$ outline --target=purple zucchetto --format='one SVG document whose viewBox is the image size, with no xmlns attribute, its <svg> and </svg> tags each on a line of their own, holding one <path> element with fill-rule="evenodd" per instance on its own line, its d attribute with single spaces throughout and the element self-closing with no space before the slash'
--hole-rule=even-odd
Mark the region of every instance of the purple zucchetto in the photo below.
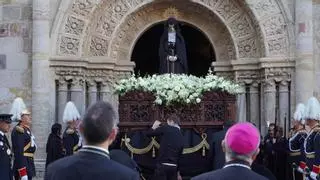
<svg viewBox="0 0 320 180">
<path fill-rule="evenodd" d="M 225 139 L 226 146 L 234 152 L 236 153 L 245 155 L 254 152 L 259 147 L 260 143 L 260 134 L 258 130 L 255 126 L 250 123 L 245 122 L 247 123 L 238 123 L 229 128 L 229 129 L 226 134 Z"/>
</svg>

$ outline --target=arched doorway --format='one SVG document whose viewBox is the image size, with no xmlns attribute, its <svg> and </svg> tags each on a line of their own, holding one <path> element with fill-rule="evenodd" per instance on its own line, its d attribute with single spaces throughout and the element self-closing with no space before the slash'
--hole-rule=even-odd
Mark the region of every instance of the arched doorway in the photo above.
<svg viewBox="0 0 320 180">
<path fill-rule="evenodd" d="M 196 27 L 188 23 L 180 22 L 181 33 L 185 40 L 186 45 L 187 55 L 189 70 L 189 74 L 199 76 L 203 76 L 207 73 L 212 61 L 215 61 L 215 53 L 213 48 L 210 42 L 203 32 Z M 144 32 L 142 36 L 138 40 L 134 47 L 131 58 L 131 61 L 134 61 L 136 65 L 134 71 L 137 75 L 138 74 L 142 76 L 147 75 L 158 73 L 159 67 L 159 58 L 158 53 L 160 38 L 163 32 L 164 22 L 161 22 L 154 25 Z"/>
</svg>

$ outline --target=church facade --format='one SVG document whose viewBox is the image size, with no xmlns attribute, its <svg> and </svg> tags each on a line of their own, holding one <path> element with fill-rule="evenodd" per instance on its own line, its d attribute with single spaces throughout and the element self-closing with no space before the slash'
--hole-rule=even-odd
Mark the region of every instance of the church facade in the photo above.
<svg viewBox="0 0 320 180">
<path fill-rule="evenodd" d="M 170 11 L 180 20 L 196 27 L 207 37 L 215 51 L 215 60 L 211 64 L 215 74 L 233 79 L 244 86 L 244 92 L 238 96 L 238 119 L 254 122 L 263 133 L 269 123 L 276 123 L 288 130 L 295 105 L 300 102 L 304 102 L 312 96 L 320 97 L 320 0 L 152 0 L 4 0 L 0 6 L 0 112 L 9 112 L 14 97 L 21 96 L 32 111 L 33 124 L 32 129 L 38 141 L 37 162 L 44 162 L 46 140 L 53 122 L 61 122 L 64 105 L 69 100 L 74 101 L 82 115 L 88 106 L 98 100 L 109 100 L 117 109 L 118 97 L 114 95 L 113 85 L 118 80 L 130 75 L 135 66 L 131 56 L 136 43 L 143 33 L 155 24 L 166 20 Z"/>
</svg>

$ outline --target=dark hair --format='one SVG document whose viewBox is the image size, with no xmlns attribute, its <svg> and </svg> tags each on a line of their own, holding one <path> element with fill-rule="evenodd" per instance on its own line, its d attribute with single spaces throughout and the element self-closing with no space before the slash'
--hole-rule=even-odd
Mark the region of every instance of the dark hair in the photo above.
<svg viewBox="0 0 320 180">
<path fill-rule="evenodd" d="M 167 119 L 167 120 L 172 121 L 176 124 L 180 125 L 180 120 L 179 116 L 175 114 L 172 114 L 168 116 Z"/>
<path fill-rule="evenodd" d="M 56 135 L 59 135 L 61 131 L 62 127 L 62 125 L 58 123 L 54 123 L 56 124 L 53 124 L 51 128 L 51 132 Z"/>
<path fill-rule="evenodd" d="M 101 101 L 92 105 L 87 111 L 85 115 L 82 123 L 83 133 L 85 139 L 89 145 L 94 145 L 102 143 L 107 140 L 113 128 L 116 124 L 116 117 L 115 112 L 111 104 Z"/>
</svg>

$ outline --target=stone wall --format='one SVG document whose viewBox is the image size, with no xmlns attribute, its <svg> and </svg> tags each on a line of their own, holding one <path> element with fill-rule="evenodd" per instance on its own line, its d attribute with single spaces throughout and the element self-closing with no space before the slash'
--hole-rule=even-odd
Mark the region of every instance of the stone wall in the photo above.
<svg viewBox="0 0 320 180">
<path fill-rule="evenodd" d="M 313 57 L 315 65 L 315 86 L 314 88 L 315 94 L 319 99 L 320 97 L 320 56 L 320 15 L 320 0 L 314 0 L 313 5 L 313 37 L 314 35 L 313 41 L 314 55 Z"/>
<path fill-rule="evenodd" d="M 23 98 L 28 106 L 30 107 L 31 99 L 31 65 L 32 43 L 32 0 L 5 0 L 0 2 L 0 72 L 0 113 L 4 113 L 10 111 L 12 101 L 15 97 L 19 96 Z"/>
</svg>

